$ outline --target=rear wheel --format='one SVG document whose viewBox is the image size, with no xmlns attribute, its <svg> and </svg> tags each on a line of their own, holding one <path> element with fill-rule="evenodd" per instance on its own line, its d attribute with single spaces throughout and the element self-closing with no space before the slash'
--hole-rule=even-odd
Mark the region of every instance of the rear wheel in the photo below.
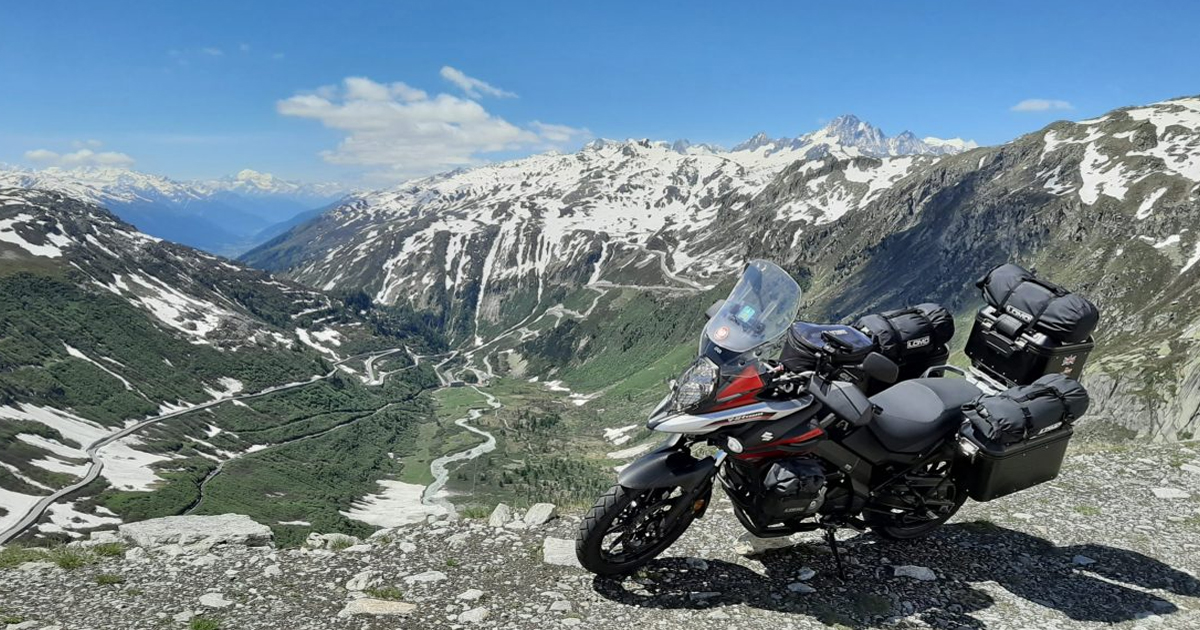
<svg viewBox="0 0 1200 630">
<path fill-rule="evenodd" d="M 711 491 L 690 502 L 681 488 L 637 490 L 616 485 L 603 495 L 583 519 L 576 540 L 577 557 L 584 568 L 599 575 L 616 575 L 629 573 L 646 564 L 676 541 L 688 527 L 711 496 Z"/>
<path fill-rule="evenodd" d="M 869 511 L 862 516 L 872 531 L 884 538 L 892 540 L 911 540 L 923 538 L 931 534 L 956 514 L 967 499 L 965 491 L 957 486 L 951 476 L 952 461 L 937 461 L 929 464 L 911 477 L 914 485 L 920 486 L 922 481 L 936 485 L 923 490 L 920 497 L 908 486 L 903 486 L 898 496 L 913 506 L 909 509 L 895 509 L 888 511 Z"/>
<path fill-rule="evenodd" d="M 872 531 L 884 538 L 892 540 L 910 540 L 923 538 L 931 534 L 951 518 L 965 502 L 966 497 L 962 496 L 951 505 L 938 510 L 931 510 L 920 514 L 912 512 L 886 514 L 882 513 L 867 513 L 864 518 Z"/>
</svg>

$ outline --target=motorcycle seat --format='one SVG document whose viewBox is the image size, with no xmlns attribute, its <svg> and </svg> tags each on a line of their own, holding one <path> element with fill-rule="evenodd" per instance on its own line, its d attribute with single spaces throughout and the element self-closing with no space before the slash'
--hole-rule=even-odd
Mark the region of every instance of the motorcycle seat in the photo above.
<svg viewBox="0 0 1200 630">
<path fill-rule="evenodd" d="M 964 380 L 953 378 L 921 378 L 901 382 L 869 398 L 875 408 L 874 416 L 868 426 L 883 445 L 891 451 L 908 454 L 920 453 L 934 444 L 962 421 L 961 406 L 973 400 L 982 394 L 981 390 Z"/>
</svg>

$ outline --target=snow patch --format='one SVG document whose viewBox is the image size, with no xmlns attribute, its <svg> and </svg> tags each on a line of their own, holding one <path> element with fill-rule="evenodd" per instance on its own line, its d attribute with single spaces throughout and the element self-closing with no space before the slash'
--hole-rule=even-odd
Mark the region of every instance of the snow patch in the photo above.
<svg viewBox="0 0 1200 630">
<path fill-rule="evenodd" d="M 1155 203 L 1167 192 L 1168 188 L 1164 187 L 1156 190 L 1146 197 L 1140 205 L 1136 213 L 1136 218 L 1140 220 L 1146 218 L 1152 214 Z"/>
<path fill-rule="evenodd" d="M 421 502 L 426 486 L 391 480 L 382 480 L 378 482 L 382 489 L 380 493 L 365 496 L 353 502 L 350 510 L 339 512 L 348 518 L 380 527 L 395 527 L 422 522 L 427 516 L 447 514 L 448 510 L 442 505 L 428 505 Z"/>
</svg>

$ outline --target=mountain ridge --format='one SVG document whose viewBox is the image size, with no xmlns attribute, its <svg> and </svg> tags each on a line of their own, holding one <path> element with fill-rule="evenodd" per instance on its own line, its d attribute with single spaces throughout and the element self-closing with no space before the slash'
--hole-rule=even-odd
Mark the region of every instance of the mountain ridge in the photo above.
<svg viewBox="0 0 1200 630">
<path fill-rule="evenodd" d="M 32 170 L 11 167 L 0 170 L 0 186 L 61 191 L 79 199 L 107 207 L 129 222 L 153 235 L 221 254 L 235 254 L 258 242 L 260 233 L 272 234 L 271 230 L 300 214 L 328 204 L 344 194 L 342 187 L 331 184 L 304 184 L 282 180 L 269 174 L 246 169 L 235 175 L 215 180 L 183 181 L 122 168 L 107 167 L 51 168 Z"/>
</svg>

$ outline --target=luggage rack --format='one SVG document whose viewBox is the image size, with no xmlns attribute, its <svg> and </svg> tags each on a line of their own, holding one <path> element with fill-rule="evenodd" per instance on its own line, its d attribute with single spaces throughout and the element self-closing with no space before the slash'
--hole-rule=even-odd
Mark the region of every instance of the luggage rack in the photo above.
<svg viewBox="0 0 1200 630">
<path fill-rule="evenodd" d="M 960 375 L 968 382 L 977 387 L 985 394 L 994 395 L 1008 388 L 1009 386 L 989 376 L 980 370 L 974 367 L 965 370 L 956 366 L 949 365 L 931 366 L 925 370 L 920 378 L 929 378 L 940 372 L 939 376 L 944 376 L 944 372 L 952 372 Z"/>
</svg>

